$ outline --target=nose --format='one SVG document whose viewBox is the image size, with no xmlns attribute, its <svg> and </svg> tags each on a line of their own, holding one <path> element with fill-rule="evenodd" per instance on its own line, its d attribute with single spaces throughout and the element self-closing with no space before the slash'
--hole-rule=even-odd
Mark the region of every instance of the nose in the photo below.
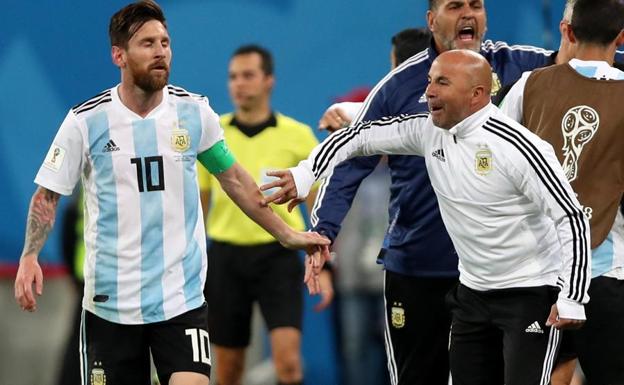
<svg viewBox="0 0 624 385">
<path fill-rule="evenodd" d="M 427 99 L 430 99 L 435 97 L 435 88 L 433 84 L 434 83 L 429 83 L 425 91 L 425 95 Z"/>
<path fill-rule="evenodd" d="M 166 56 L 167 48 L 162 43 L 159 43 L 155 44 L 155 56 L 158 58 L 162 58 Z"/>
<path fill-rule="evenodd" d="M 465 1 L 463 6 L 461 7 L 461 11 L 460 16 L 463 18 L 470 18 L 474 17 L 474 10 L 470 5 L 468 1 Z"/>
</svg>

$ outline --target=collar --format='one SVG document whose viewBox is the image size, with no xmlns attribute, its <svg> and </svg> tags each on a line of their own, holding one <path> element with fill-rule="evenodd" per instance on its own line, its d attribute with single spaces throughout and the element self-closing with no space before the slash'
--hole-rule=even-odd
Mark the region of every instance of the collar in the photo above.
<svg viewBox="0 0 624 385">
<path fill-rule="evenodd" d="M 599 60 L 581 60 L 574 58 L 569 61 L 568 65 L 576 71 L 576 72 L 585 77 L 601 80 L 622 80 L 624 77 L 622 71 L 606 62 Z"/>
<path fill-rule="evenodd" d="M 587 66 L 594 66 L 601 69 L 608 69 L 612 67 L 607 62 L 598 60 L 580 60 L 576 58 L 572 58 L 569 62 L 569 65 L 573 68 L 575 68 Z"/>
<path fill-rule="evenodd" d="M 119 93 L 119 89 L 122 83 L 120 83 L 111 89 L 111 99 L 113 103 L 121 107 L 121 109 L 131 116 L 136 119 L 146 119 L 153 118 L 155 114 L 163 108 L 168 102 L 169 93 L 167 84 L 161 91 L 163 94 L 161 102 L 155 107 L 144 117 L 142 117 L 135 112 L 128 108 L 121 100 Z"/>
<path fill-rule="evenodd" d="M 258 134 L 268 127 L 277 127 L 277 122 L 276 115 L 273 111 L 267 120 L 258 124 L 254 125 L 246 125 L 242 123 L 237 120 L 235 114 L 233 114 L 231 119 L 229 125 L 236 127 L 244 134 L 249 137 L 252 137 Z"/>
<path fill-rule="evenodd" d="M 441 129 L 444 131 L 446 131 L 450 134 L 462 138 L 467 136 L 474 131 L 482 126 L 486 121 L 492 114 L 495 107 L 491 102 L 484 107 L 466 118 L 448 130 Z"/>
</svg>

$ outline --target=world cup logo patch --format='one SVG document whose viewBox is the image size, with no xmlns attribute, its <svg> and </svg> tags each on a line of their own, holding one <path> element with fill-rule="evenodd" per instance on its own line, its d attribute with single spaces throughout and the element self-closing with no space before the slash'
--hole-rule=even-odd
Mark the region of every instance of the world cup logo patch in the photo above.
<svg viewBox="0 0 624 385">
<path fill-rule="evenodd" d="M 581 105 L 569 109 L 564 115 L 562 119 L 561 126 L 564 142 L 562 149 L 564 158 L 562 164 L 565 173 L 568 181 L 572 181 L 576 179 L 578 174 L 578 163 L 584 146 L 593 138 L 599 127 L 600 123 L 600 117 L 596 110 L 586 105 Z"/>
</svg>

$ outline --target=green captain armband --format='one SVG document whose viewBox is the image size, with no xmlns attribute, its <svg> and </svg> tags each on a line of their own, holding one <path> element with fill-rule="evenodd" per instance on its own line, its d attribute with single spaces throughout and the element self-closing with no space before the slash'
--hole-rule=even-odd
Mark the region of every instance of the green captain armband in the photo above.
<svg viewBox="0 0 624 385">
<path fill-rule="evenodd" d="M 198 154 L 197 158 L 202 165 L 208 169 L 211 174 L 218 174 L 224 172 L 230 168 L 236 161 L 233 155 L 228 148 L 223 139 L 215 144 L 210 148 L 202 153 Z"/>
</svg>

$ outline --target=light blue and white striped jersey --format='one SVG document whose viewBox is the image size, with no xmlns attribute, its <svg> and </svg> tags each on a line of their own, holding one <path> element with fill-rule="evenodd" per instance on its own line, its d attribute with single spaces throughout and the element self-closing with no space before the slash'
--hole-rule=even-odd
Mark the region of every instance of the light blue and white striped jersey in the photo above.
<svg viewBox="0 0 624 385">
<path fill-rule="evenodd" d="M 607 237 L 602 243 L 592 250 L 592 278 L 603 276 L 624 280 L 624 218 L 618 209 L 613 226 Z M 624 72 L 603 61 L 594 61 L 580 60 L 575 58 L 570 60 L 568 64 L 578 73 L 588 78 L 603 80 L 624 80 Z M 502 103 L 501 107 L 502 111 L 516 121 L 521 122 L 523 115 L 523 109 L 524 89 L 531 72 L 525 72 L 509 92 Z"/>
<path fill-rule="evenodd" d="M 217 115 L 210 107 L 206 98 L 173 86 L 163 88 L 163 101 L 143 119 L 120 102 L 118 85 L 71 109 L 60 127 L 48 154 L 35 179 L 35 183 L 61 194 L 70 195 L 80 176 L 83 182 L 85 201 L 85 236 L 86 255 L 84 268 L 85 290 L 82 307 L 102 318 L 122 324 L 141 324 L 167 320 L 204 304 L 203 290 L 207 266 L 204 232 L 196 170 L 196 156 L 224 138 Z"/>
</svg>

